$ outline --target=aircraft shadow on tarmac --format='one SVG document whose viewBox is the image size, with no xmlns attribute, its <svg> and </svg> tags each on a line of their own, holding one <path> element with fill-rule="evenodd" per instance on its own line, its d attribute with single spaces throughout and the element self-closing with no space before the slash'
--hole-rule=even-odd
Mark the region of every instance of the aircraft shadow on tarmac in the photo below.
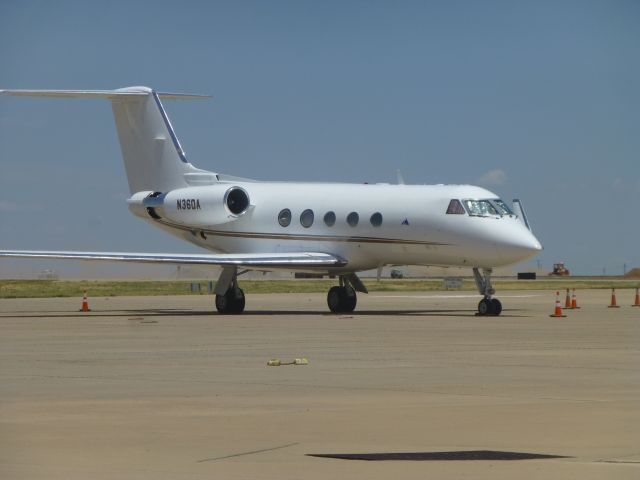
<svg viewBox="0 0 640 480">
<path fill-rule="evenodd" d="M 566 456 L 558 455 L 540 454 L 517 452 L 511 452 L 484 450 L 477 450 L 473 451 L 426 452 L 416 452 L 372 453 L 348 454 L 307 454 L 307 456 L 336 459 L 349 460 L 382 461 L 476 461 L 482 460 L 493 461 L 503 461 L 545 459 L 572 458 Z"/>
<path fill-rule="evenodd" d="M 462 318 L 477 317 L 475 310 L 427 310 L 423 309 L 399 310 L 363 310 L 342 314 L 337 314 L 308 310 L 273 310 L 245 311 L 240 315 L 220 315 L 213 310 L 158 309 L 129 309 L 124 310 L 81 312 L 64 311 L 32 312 L 25 311 L 17 312 L 3 312 L 0 317 L 42 318 L 105 317 L 126 317 L 130 316 L 143 317 L 175 317 L 206 316 L 224 318 L 237 318 L 249 316 L 318 316 L 340 318 L 349 318 L 371 316 L 404 316 L 427 317 L 455 317 Z M 525 318 L 530 315 L 516 314 L 522 310 L 509 310 L 502 313 L 499 318 Z M 489 316 L 484 318 L 497 318 Z"/>
</svg>

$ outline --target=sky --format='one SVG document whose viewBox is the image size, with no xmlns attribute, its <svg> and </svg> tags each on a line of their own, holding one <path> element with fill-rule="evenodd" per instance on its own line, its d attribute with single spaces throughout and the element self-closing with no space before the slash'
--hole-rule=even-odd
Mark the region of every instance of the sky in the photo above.
<svg viewBox="0 0 640 480">
<path fill-rule="evenodd" d="M 0 88 L 110 89 L 144 84 L 157 90 L 209 94 L 213 100 L 164 103 L 190 162 L 203 169 L 256 179 L 356 182 L 395 182 L 398 168 L 408 184 L 466 183 L 484 186 L 507 200 L 520 197 L 544 251 L 520 270 L 565 261 L 574 274 L 618 274 L 640 265 L 640 1 L 319 1 L 121 2 L 4 0 L 0 22 Z M 198 250 L 131 216 L 126 205 L 128 190 L 110 106 L 107 101 L 0 97 L 0 248 L 172 252 L 193 252 Z M 0 276 L 19 274 L 44 268 L 73 269 L 58 262 L 1 261 Z M 97 275 L 114 267 L 93 265 L 89 271 Z"/>
</svg>

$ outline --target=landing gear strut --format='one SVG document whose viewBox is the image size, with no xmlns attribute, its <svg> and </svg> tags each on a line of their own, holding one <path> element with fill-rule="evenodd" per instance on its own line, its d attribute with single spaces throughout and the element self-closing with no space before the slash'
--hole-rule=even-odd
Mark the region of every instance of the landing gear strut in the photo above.
<svg viewBox="0 0 640 480">
<path fill-rule="evenodd" d="M 224 269 L 216 285 L 216 296 L 215 303 L 217 311 L 221 314 L 239 314 L 243 312 L 245 307 L 245 298 L 243 290 L 239 288 L 237 280 L 238 273 L 235 267 Z"/>
<path fill-rule="evenodd" d="M 358 277 L 354 274 L 339 276 L 340 285 L 332 287 L 329 291 L 327 297 L 327 303 L 329 308 L 332 313 L 349 313 L 354 311 L 357 303 L 357 296 L 356 291 L 368 293 L 367 289 Z"/>
<path fill-rule="evenodd" d="M 502 303 L 496 298 L 491 298 L 495 293 L 495 289 L 492 288 L 491 283 L 491 279 L 492 269 L 489 268 L 483 269 L 484 276 L 480 273 L 479 268 L 474 267 L 473 270 L 476 285 L 480 294 L 485 297 L 478 303 L 478 315 L 483 316 L 488 315 L 497 316 L 501 314 L 502 310 Z"/>
</svg>

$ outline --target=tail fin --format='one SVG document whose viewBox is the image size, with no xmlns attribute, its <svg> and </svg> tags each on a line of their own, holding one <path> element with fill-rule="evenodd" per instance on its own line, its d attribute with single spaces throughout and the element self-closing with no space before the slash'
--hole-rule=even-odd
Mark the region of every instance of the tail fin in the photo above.
<svg viewBox="0 0 640 480">
<path fill-rule="evenodd" d="M 158 93 L 147 87 L 129 87 L 116 90 L 98 91 L 72 90 L 0 90 L 0 94 L 22 96 L 41 96 L 70 98 L 79 97 L 104 98 L 111 101 L 130 190 L 132 194 L 141 191 L 158 191 L 163 192 L 201 182 L 210 183 L 218 178 L 214 173 L 197 169 L 189 163 L 160 100 L 161 99 L 193 99 L 208 98 L 207 96 L 163 93 Z"/>
</svg>

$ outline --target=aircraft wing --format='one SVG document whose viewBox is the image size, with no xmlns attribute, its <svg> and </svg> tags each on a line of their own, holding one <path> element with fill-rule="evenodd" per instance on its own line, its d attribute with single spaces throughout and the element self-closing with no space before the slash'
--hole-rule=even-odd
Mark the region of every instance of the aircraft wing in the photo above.
<svg viewBox="0 0 640 480">
<path fill-rule="evenodd" d="M 36 258 L 65 259 L 90 261 L 122 262 L 188 265 L 235 266 L 253 269 L 280 269 L 341 267 L 347 264 L 346 260 L 337 256 L 325 253 L 311 252 L 279 253 L 227 254 L 178 254 L 144 253 L 98 252 L 46 251 L 17 250 L 0 250 L 0 258 Z"/>
</svg>

